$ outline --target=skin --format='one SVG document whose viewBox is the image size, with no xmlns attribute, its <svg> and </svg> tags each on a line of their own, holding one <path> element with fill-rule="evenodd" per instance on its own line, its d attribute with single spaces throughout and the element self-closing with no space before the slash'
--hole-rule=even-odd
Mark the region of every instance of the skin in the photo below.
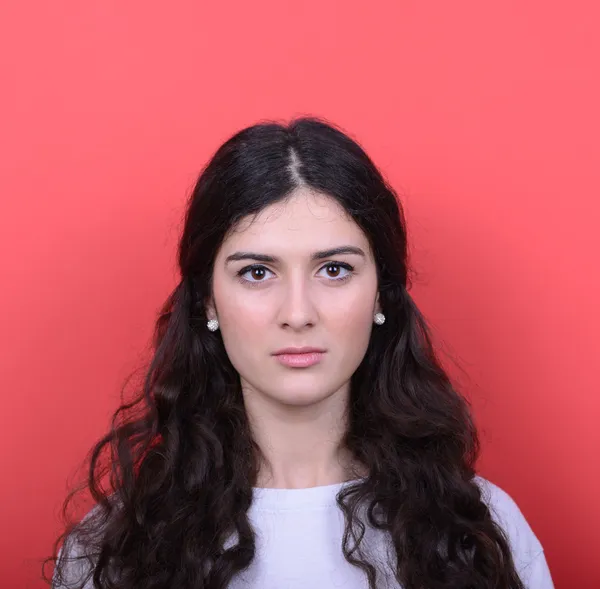
<svg viewBox="0 0 600 589">
<path fill-rule="evenodd" d="M 377 327 L 373 322 L 374 313 L 380 312 L 376 266 L 367 237 L 334 199 L 303 187 L 294 191 L 287 200 L 270 206 L 257 215 L 244 220 L 226 237 L 215 259 L 212 296 L 207 305 L 208 319 L 217 318 L 221 335 L 230 360 L 240 376 L 244 401 L 254 436 L 265 457 L 257 485 L 277 488 L 304 488 L 346 481 L 353 461 L 339 445 L 346 426 L 346 411 L 349 395 L 349 381 L 365 355 L 372 329 Z M 272 354 L 283 347 L 315 346 L 326 350 L 320 363 L 307 368 L 292 368 L 281 365 Z M 310 257 L 316 252 L 343 246 L 359 248 L 365 254 L 343 253 L 316 260 Z M 235 252 L 249 252 L 277 257 L 273 263 L 246 259 L 226 261 Z M 347 270 L 342 264 L 348 264 L 354 268 Z"/>
</svg>

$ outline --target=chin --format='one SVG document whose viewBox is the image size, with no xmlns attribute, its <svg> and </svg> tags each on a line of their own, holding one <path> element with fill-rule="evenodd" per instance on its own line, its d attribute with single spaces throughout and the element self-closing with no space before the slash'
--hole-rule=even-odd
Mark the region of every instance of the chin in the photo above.
<svg viewBox="0 0 600 589">
<path fill-rule="evenodd" d="M 330 397 L 332 393 L 325 391 L 315 391 L 314 387 L 304 387 L 295 389 L 283 390 L 279 389 L 276 394 L 269 395 L 273 400 L 283 405 L 299 407 L 302 406 L 308 406 L 320 403 Z"/>
</svg>

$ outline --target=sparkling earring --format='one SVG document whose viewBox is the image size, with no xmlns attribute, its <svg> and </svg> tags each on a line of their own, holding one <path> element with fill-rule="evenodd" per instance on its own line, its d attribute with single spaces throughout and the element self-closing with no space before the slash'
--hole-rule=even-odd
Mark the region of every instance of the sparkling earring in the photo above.
<svg viewBox="0 0 600 589">
<path fill-rule="evenodd" d="M 212 319 L 208 321 L 207 324 L 208 329 L 212 332 L 216 331 L 219 327 L 219 323 L 217 319 Z"/>
<path fill-rule="evenodd" d="M 385 315 L 382 313 L 376 313 L 374 316 L 374 322 L 378 325 L 382 325 L 385 321 Z"/>
</svg>

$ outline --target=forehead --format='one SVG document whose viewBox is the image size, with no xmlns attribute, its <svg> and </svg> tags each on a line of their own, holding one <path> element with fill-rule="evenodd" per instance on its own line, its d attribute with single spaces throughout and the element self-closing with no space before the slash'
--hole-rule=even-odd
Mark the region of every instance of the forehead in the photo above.
<svg viewBox="0 0 600 589">
<path fill-rule="evenodd" d="M 284 200 L 270 205 L 258 213 L 242 219 L 230 232 L 223 243 L 222 250 L 227 251 L 239 248 L 249 247 L 282 251 L 312 251 L 342 245 L 358 245 L 368 249 L 368 241 L 362 230 L 339 203 L 333 197 L 301 187 Z"/>
</svg>

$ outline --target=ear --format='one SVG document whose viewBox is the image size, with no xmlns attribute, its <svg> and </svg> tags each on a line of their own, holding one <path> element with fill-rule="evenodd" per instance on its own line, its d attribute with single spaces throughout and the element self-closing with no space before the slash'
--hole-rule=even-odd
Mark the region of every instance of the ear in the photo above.
<svg viewBox="0 0 600 589">
<path fill-rule="evenodd" d="M 217 319 L 216 310 L 212 296 L 205 300 L 205 305 L 204 303 L 205 310 L 207 317 L 208 320 Z"/>
<path fill-rule="evenodd" d="M 374 313 L 378 313 L 382 312 L 381 306 L 380 303 L 380 297 L 379 292 L 378 292 L 376 297 Z"/>
</svg>

